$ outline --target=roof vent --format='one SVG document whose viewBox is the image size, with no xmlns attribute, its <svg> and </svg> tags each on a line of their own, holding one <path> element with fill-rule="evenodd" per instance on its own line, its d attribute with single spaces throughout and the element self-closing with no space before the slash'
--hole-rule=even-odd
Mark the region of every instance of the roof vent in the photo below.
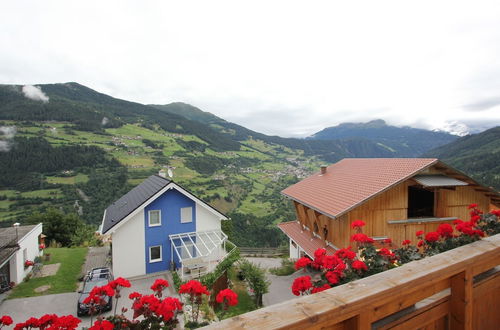
<svg viewBox="0 0 500 330">
<path fill-rule="evenodd" d="M 320 169 L 321 171 L 321 175 L 326 174 L 327 170 L 327 166 L 325 165 L 321 165 Z"/>
</svg>

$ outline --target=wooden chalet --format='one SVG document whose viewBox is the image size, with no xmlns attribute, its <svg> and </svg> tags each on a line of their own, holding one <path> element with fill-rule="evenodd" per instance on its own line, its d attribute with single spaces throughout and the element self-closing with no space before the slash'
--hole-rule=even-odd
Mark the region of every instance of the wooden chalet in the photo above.
<svg viewBox="0 0 500 330">
<path fill-rule="evenodd" d="M 351 245 L 350 238 L 353 233 L 350 223 L 359 219 L 366 222 L 363 232 L 376 240 L 391 238 L 398 246 L 404 239 L 414 240 L 417 230 L 432 231 L 440 224 L 459 219 L 469 220 L 469 204 L 476 203 L 481 210 L 488 211 L 491 205 L 500 206 L 500 194 L 491 188 L 482 185 L 463 173 L 436 159 L 412 158 L 414 159 L 380 158 L 377 159 L 344 159 L 332 165 L 322 167 L 321 171 L 283 190 L 281 193 L 293 201 L 298 221 L 279 223 L 279 227 L 290 239 L 290 258 L 297 258 L 305 254 L 311 256 L 317 248 L 326 248 L 331 251 Z"/>
</svg>

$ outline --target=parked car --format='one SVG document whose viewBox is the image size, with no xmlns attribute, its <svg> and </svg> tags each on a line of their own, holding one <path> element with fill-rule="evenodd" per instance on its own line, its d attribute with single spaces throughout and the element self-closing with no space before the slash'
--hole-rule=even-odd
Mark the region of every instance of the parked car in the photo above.
<svg viewBox="0 0 500 330">
<path fill-rule="evenodd" d="M 82 302 L 89 296 L 89 294 L 94 287 L 104 286 L 113 280 L 113 276 L 110 269 L 106 267 L 98 267 L 100 268 L 95 268 L 88 272 L 84 279 L 83 288 L 79 293 L 80 293 L 78 300 L 77 307 L 77 315 L 80 316 L 89 314 L 90 306 Z M 104 298 L 105 304 L 99 307 L 101 312 L 111 310 L 113 302 L 112 301 L 112 297 L 106 297 Z"/>
</svg>

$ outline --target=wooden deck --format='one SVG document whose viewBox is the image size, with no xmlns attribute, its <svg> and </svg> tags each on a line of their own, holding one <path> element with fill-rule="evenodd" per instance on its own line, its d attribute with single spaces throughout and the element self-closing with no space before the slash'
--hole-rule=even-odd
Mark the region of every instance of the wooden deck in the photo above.
<svg viewBox="0 0 500 330">
<path fill-rule="evenodd" d="M 397 268 L 315 294 L 268 307 L 212 324 L 204 329 L 382 329 L 497 329 L 500 324 L 500 266 L 500 234 L 435 256 L 407 264 Z"/>
</svg>

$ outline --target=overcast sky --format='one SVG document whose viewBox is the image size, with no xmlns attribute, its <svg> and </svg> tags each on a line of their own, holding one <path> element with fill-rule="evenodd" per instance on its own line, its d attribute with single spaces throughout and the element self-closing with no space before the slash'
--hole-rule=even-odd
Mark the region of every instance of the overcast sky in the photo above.
<svg viewBox="0 0 500 330">
<path fill-rule="evenodd" d="M 0 8 L 0 84 L 35 84 L 75 81 L 112 96 L 143 103 L 165 104 L 176 101 L 186 102 L 224 118 L 260 132 L 285 136 L 308 136 L 325 127 L 348 121 L 363 121 L 381 118 L 392 124 L 441 129 L 455 122 L 482 126 L 500 125 L 500 1 L 348 1 L 235 1 L 26 1 L 1 1 Z"/>
</svg>

